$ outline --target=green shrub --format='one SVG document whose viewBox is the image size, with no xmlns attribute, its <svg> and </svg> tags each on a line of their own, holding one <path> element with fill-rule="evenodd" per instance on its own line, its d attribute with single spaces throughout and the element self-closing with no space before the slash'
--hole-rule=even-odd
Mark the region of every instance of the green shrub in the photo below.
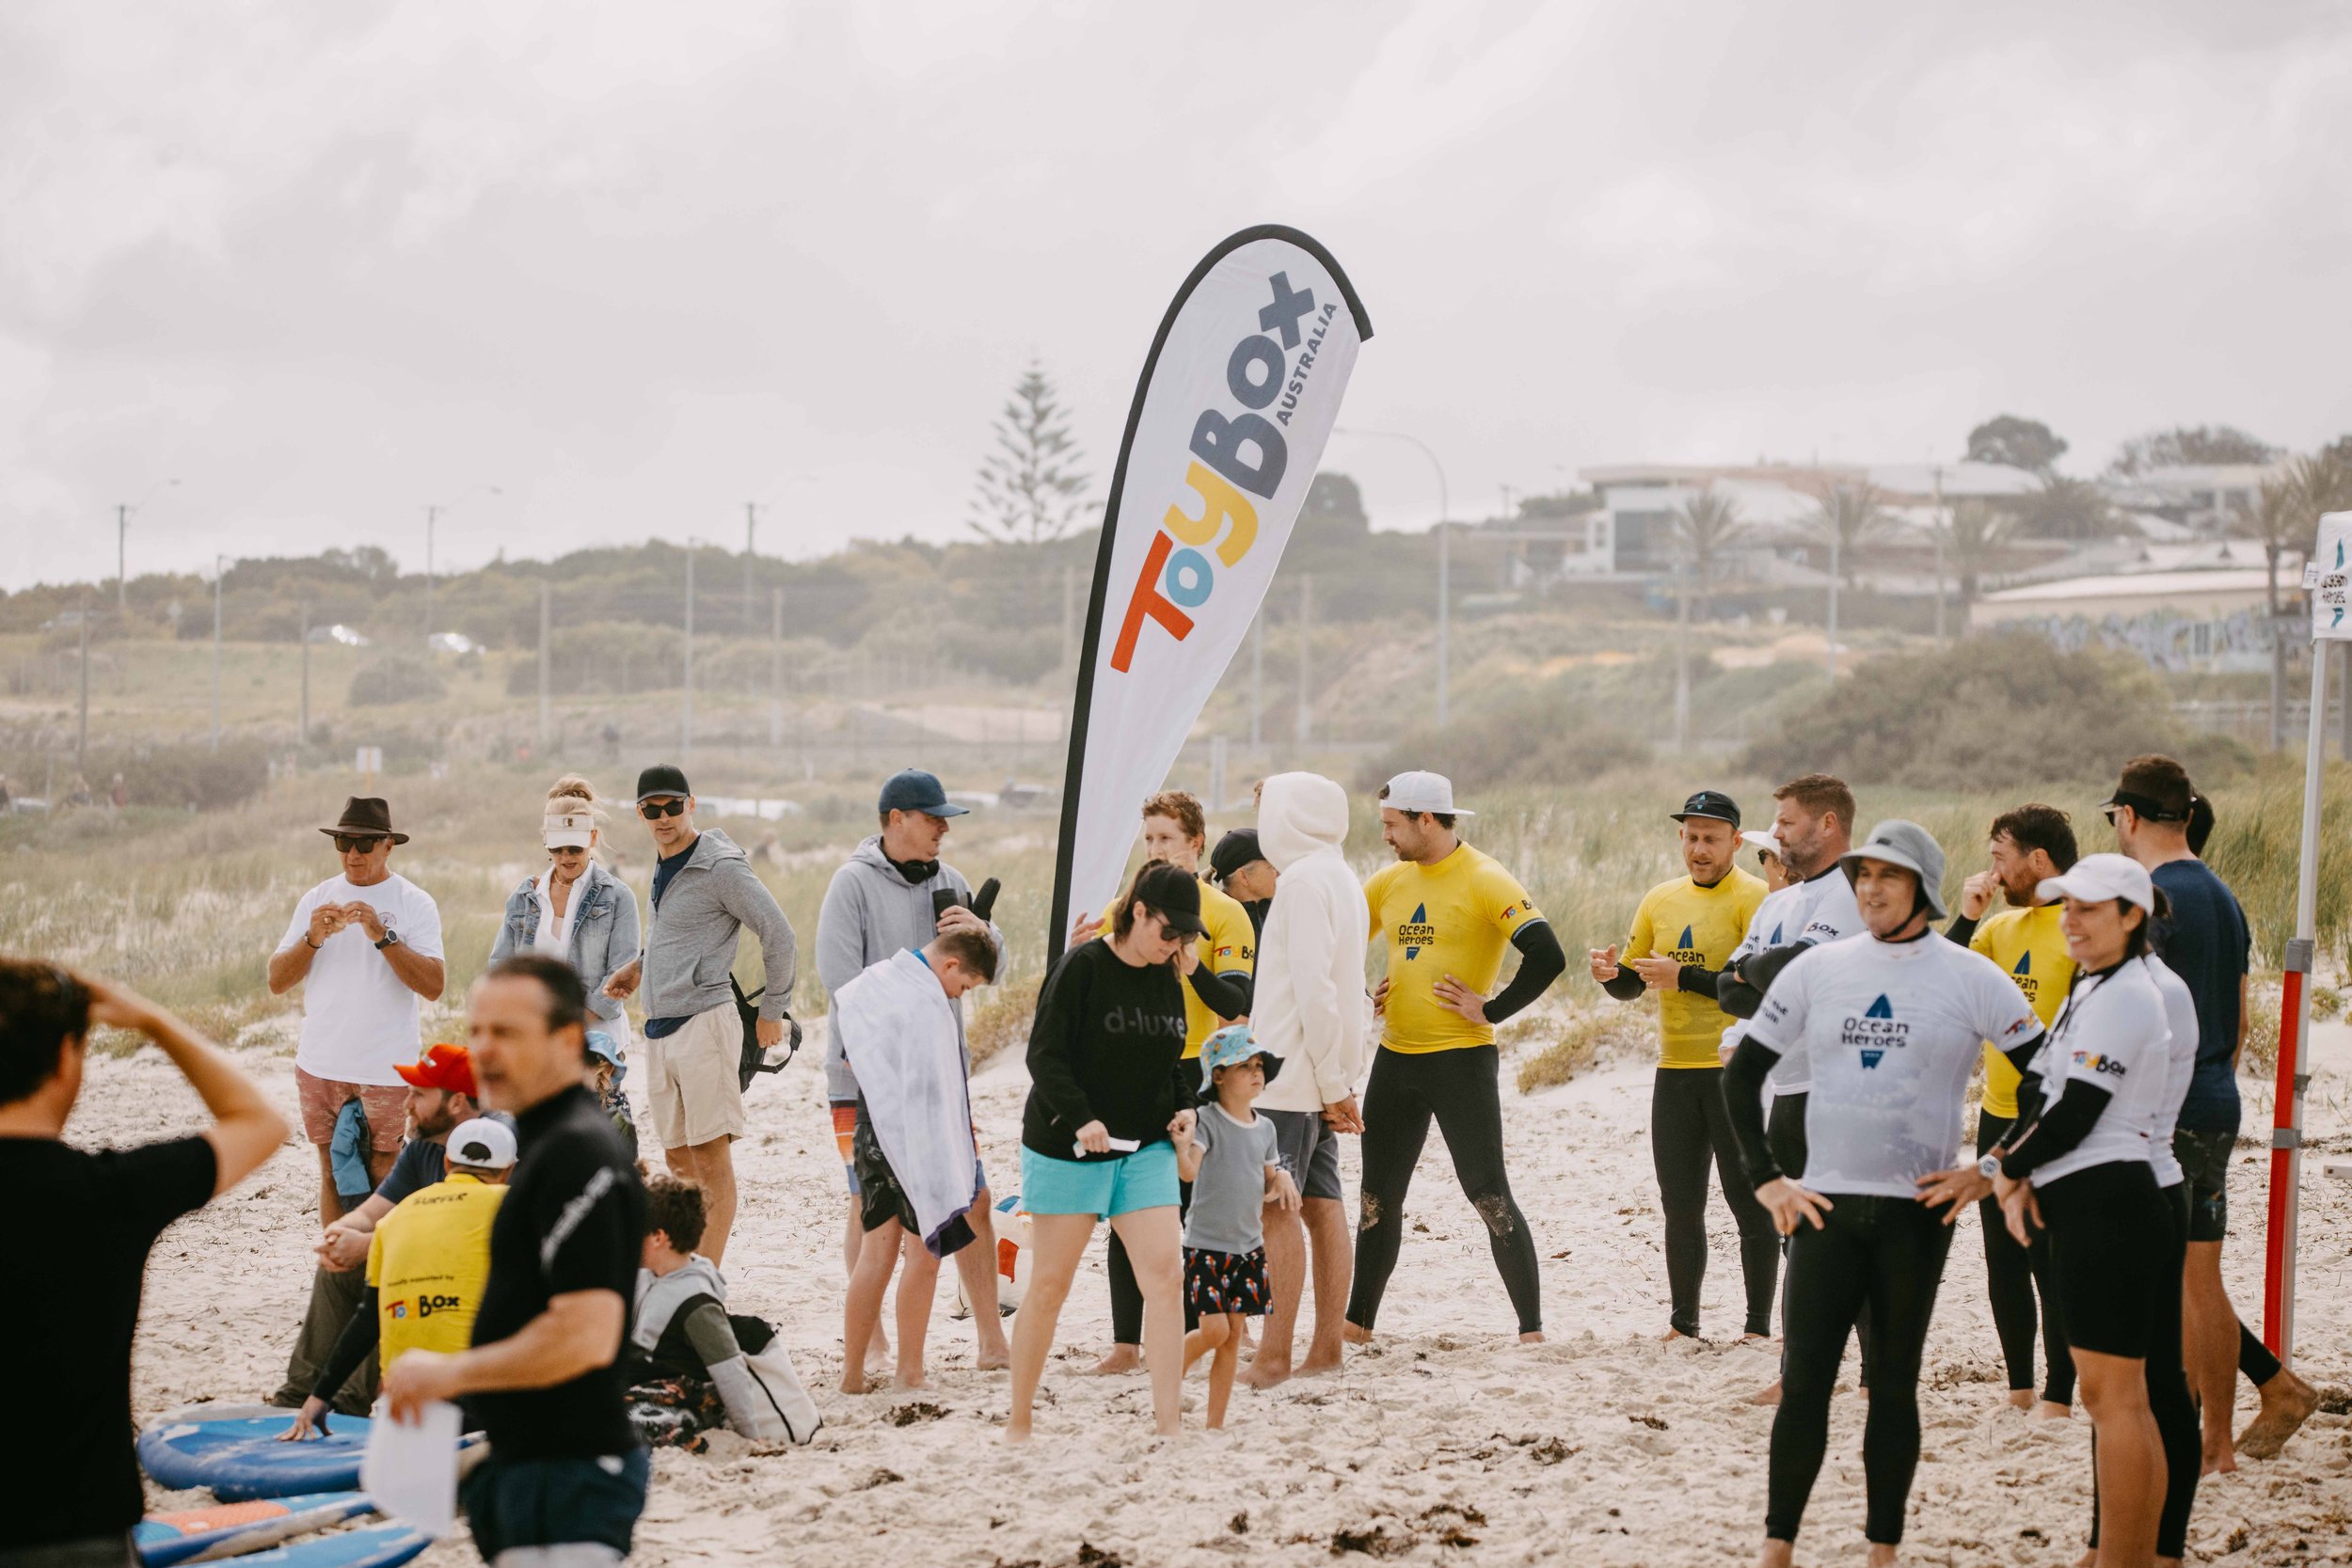
<svg viewBox="0 0 2352 1568">
<path fill-rule="evenodd" d="M 352 677 L 348 699 L 354 706 L 392 705 L 405 702 L 437 700 L 444 695 L 444 684 L 431 666 L 421 660 L 399 656 L 389 656 L 365 666 Z"/>
<path fill-rule="evenodd" d="M 2123 761 L 2143 752 L 2176 751 L 2181 738 L 2160 681 L 2137 661 L 2101 652 L 2062 652 L 2036 634 L 1971 639 L 1952 650 L 1896 654 L 1868 660 L 1747 750 L 1740 765 L 1749 771 L 1781 779 L 1817 770 L 1834 773 L 1859 786 L 1893 784 L 1921 789 L 2010 790 L 2059 781 L 2111 783 Z"/>
<path fill-rule="evenodd" d="M 1399 771 L 1436 768 L 1446 773 L 1459 791 L 1483 790 L 1512 784 L 1563 787 L 1587 782 L 1615 768 L 1641 765 L 1651 757 L 1647 742 L 1603 722 L 1590 705 L 1553 687 L 1536 690 L 1499 707 L 1458 717 L 1442 732 L 1428 724 L 1404 732 L 1391 749 L 1359 775 L 1359 786 L 1370 792 Z"/>
</svg>

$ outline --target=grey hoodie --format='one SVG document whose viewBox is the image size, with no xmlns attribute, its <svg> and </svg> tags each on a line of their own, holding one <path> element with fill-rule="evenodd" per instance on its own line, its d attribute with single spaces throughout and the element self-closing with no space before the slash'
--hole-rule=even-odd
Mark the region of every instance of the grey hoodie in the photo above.
<svg viewBox="0 0 2352 1568">
<path fill-rule="evenodd" d="M 903 950 L 923 948 L 937 932 L 931 896 L 935 889 L 951 889 L 967 903 L 972 890 L 961 873 L 944 863 L 933 879 L 911 885 L 882 853 L 879 833 L 863 841 L 833 878 L 820 909 L 817 939 L 817 963 L 820 980 L 830 993 L 836 993 L 867 968 Z M 829 1021 L 825 1061 L 829 1100 L 854 1101 L 859 1090 L 841 1049 L 837 1011 Z M 961 1001 L 954 1003 L 961 1040 Z M 1002 934 L 990 927 L 1001 954 Z"/>
<path fill-rule="evenodd" d="M 786 1014 L 797 973 L 797 942 L 791 925 L 755 872 L 745 852 L 723 832 L 708 828 L 700 832 L 686 862 L 670 879 L 648 926 L 642 978 L 644 1013 L 650 1019 L 691 1017 L 733 1002 L 729 985 L 739 931 L 749 926 L 761 945 L 766 979 L 758 1017 L 776 1021 Z"/>
</svg>

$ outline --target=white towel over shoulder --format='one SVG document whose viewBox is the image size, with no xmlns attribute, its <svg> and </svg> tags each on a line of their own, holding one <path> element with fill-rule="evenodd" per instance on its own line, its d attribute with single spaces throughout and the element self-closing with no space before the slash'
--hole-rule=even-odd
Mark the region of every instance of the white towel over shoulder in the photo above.
<svg viewBox="0 0 2352 1568">
<path fill-rule="evenodd" d="M 863 971 L 835 994 L 834 1014 L 848 1022 L 840 1036 L 881 1148 L 915 1212 L 926 1246 L 942 1257 L 969 1236 L 969 1227 L 958 1224 L 975 1202 L 979 1175 L 956 1013 L 930 965 L 914 951 L 905 950 Z"/>
</svg>

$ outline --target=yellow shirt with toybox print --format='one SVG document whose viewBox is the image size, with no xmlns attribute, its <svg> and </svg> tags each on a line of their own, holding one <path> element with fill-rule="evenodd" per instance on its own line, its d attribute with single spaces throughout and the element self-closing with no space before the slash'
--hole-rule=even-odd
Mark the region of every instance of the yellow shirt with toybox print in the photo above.
<svg viewBox="0 0 2352 1568">
<path fill-rule="evenodd" d="M 1206 933 L 1195 941 L 1196 960 L 1215 975 L 1254 974 L 1256 931 L 1246 909 L 1237 900 L 1205 881 L 1200 883 L 1200 917 Z M 1186 979 L 1183 985 L 1187 1027 L 1183 1059 L 1198 1059 L 1207 1038 L 1230 1022 L 1211 1010 Z M 1106 915 L 1098 929 L 1107 939 L 1113 931 L 1113 919 Z"/>
<path fill-rule="evenodd" d="M 2044 1026 L 2050 1025 L 2070 991 L 2076 967 L 2068 953 L 2060 924 L 2062 906 L 2055 903 L 2026 909 L 2011 909 L 1992 916 L 1979 925 L 1970 942 L 1971 949 L 1992 959 L 2010 974 Z M 1989 1041 L 1984 1047 L 1986 1080 L 1982 1102 L 1983 1110 L 2012 1120 L 2018 1114 L 2016 1096 L 2021 1075 Z"/>
<path fill-rule="evenodd" d="M 373 1233 L 366 1268 L 366 1283 L 377 1289 L 381 1365 L 387 1369 L 406 1349 L 422 1349 L 453 1353 L 467 1350 L 489 1266 L 490 1230 L 507 1188 L 485 1184 L 472 1175 L 453 1171 L 442 1181 L 414 1193 L 385 1216 Z"/>
<path fill-rule="evenodd" d="M 1739 944 L 1767 890 L 1759 878 L 1735 867 L 1714 884 L 1703 887 L 1688 876 L 1653 887 L 1639 905 L 1621 957 L 1627 965 L 1643 957 L 1671 957 L 1679 962 L 1720 971 Z M 1661 1069 L 1709 1069 L 1721 1066 L 1717 1048 L 1730 1019 L 1708 996 L 1677 990 L 1661 991 Z"/>
<path fill-rule="evenodd" d="M 1449 974 L 1475 991 L 1491 995 L 1510 940 L 1524 926 L 1544 918 L 1513 875 L 1493 859 L 1464 844 L 1432 866 L 1403 861 L 1376 871 L 1365 884 L 1374 939 L 1387 942 L 1389 990 L 1384 1018 L 1383 1047 L 1408 1054 L 1470 1048 L 1493 1043 L 1493 1026 L 1473 1023 L 1440 1005 L 1434 992 L 1437 981 Z"/>
</svg>

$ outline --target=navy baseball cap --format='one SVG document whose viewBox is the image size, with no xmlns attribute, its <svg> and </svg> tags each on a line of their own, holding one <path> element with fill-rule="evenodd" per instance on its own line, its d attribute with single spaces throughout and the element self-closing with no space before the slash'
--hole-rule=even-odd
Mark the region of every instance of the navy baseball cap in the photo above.
<svg viewBox="0 0 2352 1568">
<path fill-rule="evenodd" d="M 930 772 L 917 768 L 908 768 L 893 775 L 882 785 L 877 811 L 885 816 L 892 810 L 916 812 L 938 817 L 947 817 L 967 814 L 969 808 L 948 802 L 941 781 Z"/>
<path fill-rule="evenodd" d="M 1689 797 L 1680 811 L 1670 815 L 1674 820 L 1680 821 L 1694 817 L 1723 820 L 1737 829 L 1740 824 L 1741 818 L 1738 805 L 1726 794 L 1712 790 L 1701 790 Z"/>
<path fill-rule="evenodd" d="M 656 765 L 643 769 L 637 782 L 636 801 L 639 805 L 648 800 L 669 797 L 689 798 L 692 793 L 683 770 L 675 765 Z"/>
</svg>

